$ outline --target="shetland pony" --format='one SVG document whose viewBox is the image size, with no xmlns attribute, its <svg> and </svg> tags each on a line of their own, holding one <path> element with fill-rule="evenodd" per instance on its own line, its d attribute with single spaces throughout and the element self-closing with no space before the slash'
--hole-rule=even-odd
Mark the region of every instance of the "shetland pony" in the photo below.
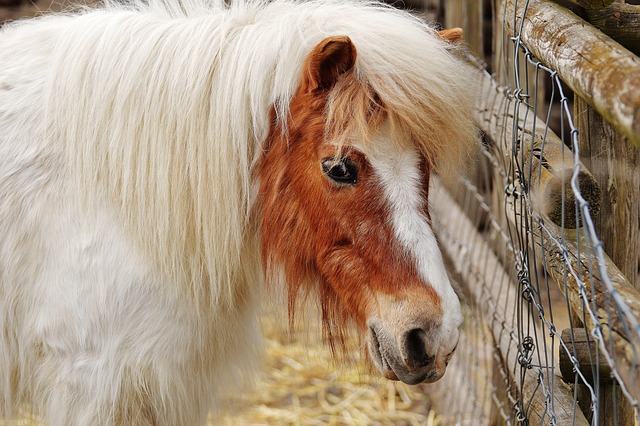
<svg viewBox="0 0 640 426">
<path fill-rule="evenodd" d="M 253 1 L 152 0 L 138 4 L 108 4 L 101 8 L 8 24 L 0 31 L 0 413 L 9 420 L 25 406 L 42 414 L 51 425 L 133 424 L 156 425 L 203 425 L 221 389 L 250 377 L 260 351 L 259 304 L 282 278 L 286 285 L 291 315 L 302 294 L 316 293 L 328 339 L 336 343 L 349 323 L 357 324 L 372 363 L 389 379 L 413 383 L 440 379 L 456 346 L 462 317 L 459 302 L 449 283 L 430 222 L 427 199 L 430 174 L 463 157 L 475 135 L 468 84 L 448 39 L 459 37 L 456 31 L 439 34 L 416 18 L 378 3 L 338 0 L 299 2 L 295 0 Z"/>
</svg>

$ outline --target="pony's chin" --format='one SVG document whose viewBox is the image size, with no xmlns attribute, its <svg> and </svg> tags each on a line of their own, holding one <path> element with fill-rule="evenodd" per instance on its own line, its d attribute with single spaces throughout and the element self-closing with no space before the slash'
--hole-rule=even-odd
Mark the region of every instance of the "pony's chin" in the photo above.
<svg viewBox="0 0 640 426">
<path fill-rule="evenodd" d="M 423 382 L 427 383 L 431 383 L 436 381 L 443 376 L 434 370 L 430 372 L 419 374 L 412 374 L 408 372 L 400 370 L 398 374 L 391 368 L 381 372 L 386 379 L 394 381 L 400 381 L 408 385 L 416 385 Z"/>
</svg>

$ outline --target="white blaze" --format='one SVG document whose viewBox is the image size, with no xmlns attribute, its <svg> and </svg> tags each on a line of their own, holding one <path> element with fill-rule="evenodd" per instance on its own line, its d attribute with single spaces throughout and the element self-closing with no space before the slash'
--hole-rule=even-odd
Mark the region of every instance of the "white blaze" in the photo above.
<svg viewBox="0 0 640 426">
<path fill-rule="evenodd" d="M 381 183 L 391 211 L 391 221 L 396 237 L 401 244 L 414 258 L 420 278 L 434 289 L 441 299 L 443 317 L 441 335 L 441 353 L 446 354 L 453 349 L 458 339 L 458 328 L 463 321 L 459 300 L 451 286 L 436 238 L 428 221 L 421 209 L 423 204 L 422 178 L 420 170 L 420 157 L 415 149 L 401 146 L 393 141 L 387 126 L 383 126 L 374 143 L 362 148 Z"/>
</svg>

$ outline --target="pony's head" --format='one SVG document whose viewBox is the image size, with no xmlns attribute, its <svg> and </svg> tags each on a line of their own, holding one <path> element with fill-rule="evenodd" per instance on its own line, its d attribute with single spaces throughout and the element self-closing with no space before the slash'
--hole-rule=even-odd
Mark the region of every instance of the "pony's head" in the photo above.
<svg viewBox="0 0 640 426">
<path fill-rule="evenodd" d="M 324 327 L 331 340 L 338 336 L 343 326 L 353 320 L 364 334 L 370 358 L 385 377 L 411 384 L 436 381 L 442 376 L 457 344 L 462 317 L 459 301 L 450 284 L 430 221 L 428 201 L 429 176 L 439 158 L 447 149 L 446 138 L 468 138 L 473 131 L 456 129 L 456 119 L 446 120 L 452 112 L 431 99 L 434 93 L 417 93 L 429 83 L 416 87 L 398 87 L 395 83 L 403 78 L 368 75 L 359 68 L 356 47 L 348 36 L 334 36 L 321 41 L 306 58 L 298 88 L 290 103 L 290 112 L 286 123 L 274 118 L 257 171 L 260 187 L 262 254 L 267 278 L 283 274 L 288 284 L 290 313 L 300 292 L 313 287 L 321 299 Z M 455 150 L 459 143 L 452 140 L 449 148 Z"/>
</svg>

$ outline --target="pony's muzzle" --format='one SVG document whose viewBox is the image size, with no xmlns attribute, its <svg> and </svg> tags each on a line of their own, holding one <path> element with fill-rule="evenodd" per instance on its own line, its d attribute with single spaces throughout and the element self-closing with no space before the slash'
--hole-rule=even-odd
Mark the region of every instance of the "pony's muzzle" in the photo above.
<svg viewBox="0 0 640 426">
<path fill-rule="evenodd" d="M 387 379 L 398 380 L 411 385 L 423 382 L 434 382 L 440 379 L 444 374 L 448 363 L 455 349 L 458 337 L 457 329 L 449 338 L 454 338 L 456 342 L 445 345 L 454 349 L 443 351 L 440 342 L 441 338 L 440 327 L 436 324 L 431 324 L 421 327 L 405 327 L 401 330 L 394 331 L 377 319 L 372 319 L 367 322 L 368 328 L 367 342 L 369 355 L 375 366 Z"/>
<path fill-rule="evenodd" d="M 429 343 L 426 331 L 420 328 L 416 328 L 408 331 L 400 339 L 400 350 L 403 362 L 404 362 L 408 369 L 414 371 L 425 368 L 432 368 L 435 364 L 435 355 L 430 355 L 426 349 Z"/>
</svg>

